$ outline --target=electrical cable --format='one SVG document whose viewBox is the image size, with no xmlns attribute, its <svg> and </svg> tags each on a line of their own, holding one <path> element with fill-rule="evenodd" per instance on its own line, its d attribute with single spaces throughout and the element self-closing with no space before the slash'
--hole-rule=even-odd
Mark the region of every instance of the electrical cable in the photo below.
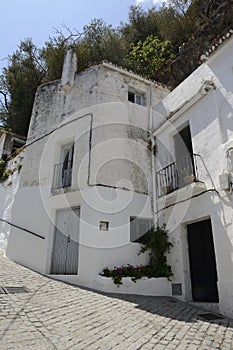
<svg viewBox="0 0 233 350">
<path fill-rule="evenodd" d="M 173 206 L 187 201 L 200 196 L 203 194 L 210 192 L 215 192 L 220 196 L 219 192 L 215 189 L 210 189 L 203 191 L 200 193 L 187 198 L 183 200 L 178 201 L 180 202 L 175 202 L 160 209 L 155 212 L 155 214 L 159 214 L 158 213 Z"/>
<path fill-rule="evenodd" d="M 33 235 L 39 238 L 44 239 L 46 238 L 36 233 L 22 227 L 12 223 L 7 220 L 3 219 L 0 218 L 0 221 L 8 224 L 13 227 L 17 228 Z"/>
</svg>

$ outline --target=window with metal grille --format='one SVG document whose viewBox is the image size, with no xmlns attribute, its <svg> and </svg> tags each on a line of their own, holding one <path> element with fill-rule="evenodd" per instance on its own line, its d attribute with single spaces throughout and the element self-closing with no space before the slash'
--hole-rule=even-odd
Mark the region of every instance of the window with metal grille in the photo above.
<svg viewBox="0 0 233 350">
<path fill-rule="evenodd" d="M 65 146 L 62 148 L 61 155 L 61 161 L 60 163 L 55 165 L 54 169 L 54 173 L 53 184 L 52 188 L 55 189 L 70 187 L 72 182 L 72 176 L 73 160 L 74 144 L 70 144 L 72 145 Z"/>
</svg>

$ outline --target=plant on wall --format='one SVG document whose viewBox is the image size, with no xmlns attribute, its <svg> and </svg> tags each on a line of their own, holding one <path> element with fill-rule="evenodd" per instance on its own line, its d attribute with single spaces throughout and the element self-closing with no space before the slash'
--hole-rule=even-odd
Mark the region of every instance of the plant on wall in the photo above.
<svg viewBox="0 0 233 350">
<path fill-rule="evenodd" d="M 107 277 L 112 277 L 114 283 L 118 286 L 122 283 L 122 277 L 131 277 L 132 281 L 136 282 L 139 278 L 146 277 L 150 278 L 155 277 L 166 277 L 169 279 L 173 274 L 171 270 L 171 266 L 167 265 L 167 259 L 166 254 L 170 252 L 170 248 L 172 247 L 172 243 L 168 241 L 168 233 L 164 224 L 162 227 L 158 227 L 145 235 L 141 239 L 141 243 L 142 245 L 139 254 L 149 251 L 148 252 L 149 261 L 147 265 L 141 265 L 133 266 L 129 264 L 119 267 L 115 267 L 112 269 L 107 268 L 109 267 L 104 268 L 101 275 Z"/>
<path fill-rule="evenodd" d="M 167 259 L 166 254 L 170 252 L 170 248 L 172 247 L 172 243 L 168 239 L 168 232 L 166 229 L 165 223 L 162 227 L 158 227 L 150 233 L 146 235 L 142 238 L 142 246 L 139 254 L 148 251 L 149 253 L 149 259 L 150 273 L 155 277 L 168 277 L 168 278 L 172 276 L 171 267 L 167 263 Z"/>
<path fill-rule="evenodd" d="M 1 182 L 5 181 L 6 177 L 6 173 L 5 170 L 6 166 L 6 162 L 2 159 L 0 159 L 0 182 Z"/>
<path fill-rule="evenodd" d="M 0 183 L 2 183 L 7 180 L 10 175 L 12 175 L 13 171 L 11 169 L 7 169 L 6 171 L 6 165 L 7 163 L 2 159 L 0 159 Z"/>
</svg>

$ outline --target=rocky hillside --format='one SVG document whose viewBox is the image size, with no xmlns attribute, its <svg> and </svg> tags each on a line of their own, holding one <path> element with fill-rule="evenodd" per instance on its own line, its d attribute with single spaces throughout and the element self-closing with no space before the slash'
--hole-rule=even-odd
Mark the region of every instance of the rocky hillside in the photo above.
<svg viewBox="0 0 233 350">
<path fill-rule="evenodd" d="M 180 52 L 170 65 L 169 65 L 164 73 L 163 82 L 172 88 L 176 87 L 180 83 L 198 67 L 202 63 L 200 59 L 201 55 L 207 51 L 210 48 L 219 42 L 223 36 L 227 34 L 233 27 L 233 0 L 209 0 L 207 2 L 208 6 L 206 7 L 204 23 L 200 27 L 193 35 L 191 40 L 180 48 Z"/>
</svg>

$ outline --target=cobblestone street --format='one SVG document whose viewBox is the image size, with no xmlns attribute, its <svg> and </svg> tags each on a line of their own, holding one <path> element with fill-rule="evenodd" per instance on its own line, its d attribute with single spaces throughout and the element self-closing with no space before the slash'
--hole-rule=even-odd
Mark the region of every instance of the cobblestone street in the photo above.
<svg viewBox="0 0 233 350">
<path fill-rule="evenodd" d="M 219 349 L 224 350 L 233 349 L 233 321 L 226 318 L 210 321 L 204 321 L 199 315 L 207 312 L 189 304 L 180 302 L 171 298 L 116 295 L 104 295 L 49 279 L 16 264 L 4 257 L 0 250 L 0 287 L 20 287 L 24 286 L 28 289 L 29 293 L 14 293 L 4 294 L 4 289 L 0 295 L 1 312 L 0 317 L 0 350 L 16 349 L 31 350 L 49 350 L 56 349 L 63 350 L 70 349 L 74 350 L 87 349 L 115 350 L 183 349 Z"/>
</svg>

